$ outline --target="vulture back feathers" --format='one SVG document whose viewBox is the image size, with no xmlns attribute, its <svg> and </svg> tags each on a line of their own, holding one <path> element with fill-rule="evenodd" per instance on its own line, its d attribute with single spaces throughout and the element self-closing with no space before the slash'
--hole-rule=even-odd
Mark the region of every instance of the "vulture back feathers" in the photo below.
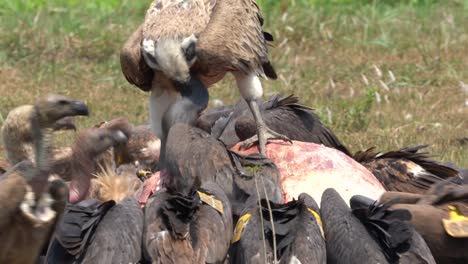
<svg viewBox="0 0 468 264">
<path fill-rule="evenodd" d="M 322 226 L 319 209 L 313 198 L 306 194 L 301 194 L 298 200 L 288 202 L 287 204 L 278 204 L 269 202 L 273 219 L 271 218 L 266 199 L 261 199 L 259 208 L 258 198 L 254 196 L 249 199 L 248 207 L 244 211 L 237 224 L 234 233 L 232 249 L 230 254 L 232 258 L 231 263 L 273 263 L 275 255 L 280 263 L 326 263 L 326 258 L 325 241 L 322 232 Z M 276 252 L 273 251 L 276 245 Z"/>
<path fill-rule="evenodd" d="M 322 144 L 328 147 L 337 149 L 350 156 L 352 155 L 332 131 L 321 122 L 318 116 L 314 113 L 312 109 L 299 103 L 299 99 L 293 95 L 285 96 L 276 94 L 260 104 L 260 110 L 267 126 L 293 140 Z M 251 137 L 257 133 L 255 122 L 245 100 L 241 100 L 233 107 L 222 107 L 208 111 L 200 116 L 198 120 L 199 126 L 218 137 L 230 148 L 239 142 Z"/>
<path fill-rule="evenodd" d="M 417 152 L 428 146 L 424 145 L 383 153 L 375 152 L 375 148 L 371 148 L 365 151 L 359 152 L 354 155 L 354 159 L 363 165 L 373 173 L 388 191 L 396 191 L 416 193 L 423 193 L 434 184 L 448 178 L 454 178 L 459 176 L 459 172 L 456 170 L 432 160 L 428 154 L 423 152 Z"/>
<path fill-rule="evenodd" d="M 176 192 L 163 188 L 156 192 L 148 202 L 145 211 L 145 222 L 143 243 L 145 259 L 154 263 L 222 263 L 226 258 L 232 234 L 227 231 L 232 230 L 232 215 L 230 203 L 223 191 L 216 183 L 204 182 L 199 189 L 193 189 L 188 195 Z"/>
<path fill-rule="evenodd" d="M 406 210 L 389 210 L 390 206 L 396 203 L 396 201 L 392 201 L 385 204 L 380 204 L 364 196 L 356 195 L 351 198 L 350 203 L 353 214 L 361 221 L 368 231 L 380 245 L 384 254 L 390 263 L 398 263 L 399 259 L 399 253 L 403 253 L 409 250 L 410 246 L 410 240 L 412 236 L 412 228 L 408 222 L 411 218 L 411 214 Z"/>
</svg>

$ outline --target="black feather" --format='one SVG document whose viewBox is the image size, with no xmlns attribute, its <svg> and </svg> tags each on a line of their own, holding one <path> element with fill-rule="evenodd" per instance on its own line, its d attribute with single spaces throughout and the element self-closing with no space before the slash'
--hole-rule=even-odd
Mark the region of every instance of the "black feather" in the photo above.
<svg viewBox="0 0 468 264">
<path fill-rule="evenodd" d="M 350 203 L 353 214 L 360 220 L 372 236 L 380 245 L 387 260 L 391 263 L 398 263 L 399 259 L 399 255 L 409 250 L 413 230 L 408 221 L 411 219 L 411 215 L 409 211 L 402 209 L 389 210 L 390 206 L 396 203 L 398 200 L 393 200 L 383 204 L 380 204 L 364 196 L 356 195 L 351 198 Z"/>
<path fill-rule="evenodd" d="M 54 244 L 55 243 L 57 251 L 64 250 L 67 252 L 49 252 L 48 261 L 50 263 L 60 263 L 55 258 L 60 255 L 64 255 L 68 254 L 75 259 L 78 260 L 83 256 L 88 246 L 93 240 L 95 231 L 102 219 L 111 208 L 115 205 L 115 201 L 111 200 L 106 202 L 101 202 L 94 199 L 89 199 L 76 204 L 68 204 L 65 209 L 64 213 L 57 226 Z"/>
<path fill-rule="evenodd" d="M 296 237 L 295 229 L 301 224 L 298 221 L 301 210 L 306 210 L 302 199 L 291 201 L 285 204 L 278 204 L 270 202 L 275 230 L 275 236 L 273 239 L 273 233 L 272 223 L 266 199 L 261 199 L 262 215 L 265 220 L 265 228 L 264 233 L 270 244 L 270 246 L 273 246 L 273 240 L 276 239 L 277 255 L 280 259 L 290 246 Z"/>
<path fill-rule="evenodd" d="M 176 192 L 171 194 L 166 201 L 162 209 L 162 213 L 165 223 L 168 228 L 172 233 L 175 238 L 180 239 L 185 238 L 189 231 L 189 224 L 192 220 L 200 205 L 200 198 L 193 190 L 189 195 L 185 195 L 181 193 Z"/>
</svg>

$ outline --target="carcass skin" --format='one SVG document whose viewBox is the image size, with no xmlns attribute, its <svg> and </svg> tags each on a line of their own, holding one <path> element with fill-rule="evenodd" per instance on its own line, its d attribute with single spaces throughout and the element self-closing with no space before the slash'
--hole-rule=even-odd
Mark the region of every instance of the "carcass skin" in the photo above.
<svg viewBox="0 0 468 264">
<path fill-rule="evenodd" d="M 285 202 L 298 198 L 299 194 L 304 192 L 312 196 L 320 205 L 322 193 L 328 188 L 334 188 L 343 198 L 349 206 L 350 197 L 359 194 L 377 200 L 385 191 L 384 187 L 373 175 L 370 171 L 340 151 L 323 146 L 318 144 L 296 141 L 291 144 L 276 140 L 267 142 L 267 157 L 275 163 L 281 173 L 283 196 Z M 236 144 L 232 150 L 245 155 L 259 152 L 256 145 L 248 149 L 240 150 L 240 144 Z"/>
<path fill-rule="evenodd" d="M 271 159 L 276 165 L 281 173 L 281 177 L 284 202 L 291 201 L 293 198 L 298 199 L 299 194 L 304 192 L 311 195 L 320 205 L 322 194 L 327 188 L 334 188 L 346 202 L 349 206 L 349 201 L 351 197 L 359 194 L 377 200 L 386 190 L 370 171 L 340 151 L 317 144 L 297 141 L 292 144 L 276 140 L 274 141 L 269 141 L 267 145 L 267 157 Z M 166 173 L 157 172 L 150 178 L 149 178 L 136 194 L 140 203 L 143 207 L 151 195 L 159 189 L 161 178 L 167 177 Z M 259 152 L 256 146 L 244 150 L 240 150 L 240 143 L 232 147 L 232 150 L 245 155 Z"/>
</svg>

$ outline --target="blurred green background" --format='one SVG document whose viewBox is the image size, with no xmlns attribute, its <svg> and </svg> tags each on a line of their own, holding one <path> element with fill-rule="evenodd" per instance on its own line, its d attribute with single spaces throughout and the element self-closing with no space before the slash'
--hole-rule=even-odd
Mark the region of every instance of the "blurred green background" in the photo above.
<svg viewBox="0 0 468 264">
<path fill-rule="evenodd" d="M 431 153 L 439 155 L 438 159 L 454 162 L 468 168 L 468 0 L 373 0 L 263 0 L 258 2 L 265 18 L 265 27 L 275 38 L 274 46 L 270 49 L 272 61 L 280 77 L 277 81 L 264 81 L 265 96 L 276 92 L 297 94 L 304 104 L 314 107 L 325 123 L 354 151 L 374 146 L 383 151 L 419 144 L 431 144 Z M 82 128 L 119 116 L 126 116 L 134 125 L 148 121 L 148 95 L 127 83 L 120 70 L 119 51 L 123 43 L 142 21 L 150 1 L 119 1 L 113 0 L 91 1 L 35 1 L 3 0 L 0 4 L 0 125 L 12 108 L 21 104 L 30 104 L 41 94 L 55 92 L 86 101 L 92 109 L 92 117 L 78 120 Z M 226 104 L 235 102 L 239 97 L 235 84 L 230 76 L 210 90 L 211 99 L 220 99 Z M 74 135 L 64 135 L 58 143 L 68 144 Z"/>
</svg>

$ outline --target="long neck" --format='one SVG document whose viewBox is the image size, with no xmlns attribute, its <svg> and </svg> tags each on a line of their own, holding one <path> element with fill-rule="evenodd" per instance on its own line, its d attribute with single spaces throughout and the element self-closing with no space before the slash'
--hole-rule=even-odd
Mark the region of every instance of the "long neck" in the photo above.
<svg viewBox="0 0 468 264">
<path fill-rule="evenodd" d="M 79 144 L 73 147 L 73 153 L 71 162 L 72 172 L 70 185 L 69 198 L 70 203 L 77 203 L 82 200 L 86 199 L 89 193 L 91 185 L 91 179 L 92 175 L 95 171 L 95 164 L 92 159 L 90 155 L 80 149 Z"/>
<path fill-rule="evenodd" d="M 191 125 L 195 125 L 201 111 L 203 111 L 207 106 L 209 99 L 208 90 L 198 78 L 192 75 L 190 81 L 181 93 L 182 97 L 180 98 L 168 108 L 162 119 L 162 126 L 163 134 L 161 138 L 161 152 L 160 159 L 164 162 L 167 137 L 171 127 L 178 123 L 182 123 Z"/>
<path fill-rule="evenodd" d="M 36 201 L 37 201 L 45 190 L 48 180 L 50 167 L 49 166 L 50 152 L 49 154 L 50 148 L 49 147 L 52 137 L 52 130 L 48 128 L 41 128 L 37 116 L 33 116 L 31 120 L 31 125 L 33 141 L 34 148 L 35 154 L 35 161 L 36 165 L 33 171 L 26 176 L 35 194 Z"/>
</svg>

